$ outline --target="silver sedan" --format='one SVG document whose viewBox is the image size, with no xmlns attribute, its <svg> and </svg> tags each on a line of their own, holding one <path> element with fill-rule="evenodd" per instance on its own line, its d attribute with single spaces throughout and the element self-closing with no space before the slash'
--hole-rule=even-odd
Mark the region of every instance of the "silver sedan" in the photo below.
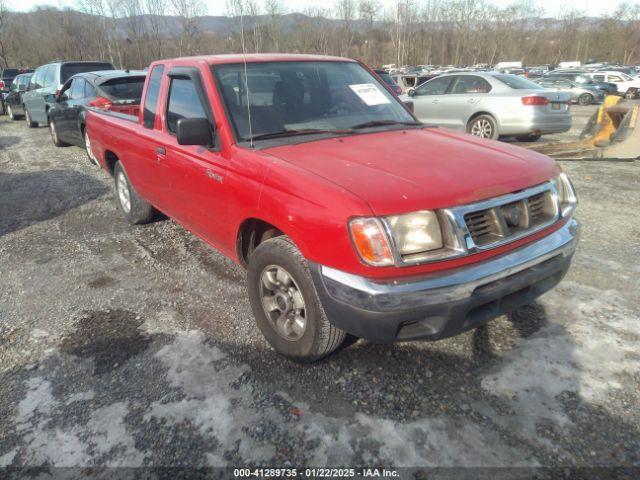
<svg viewBox="0 0 640 480">
<path fill-rule="evenodd" d="M 514 136 L 521 141 L 534 141 L 544 134 L 567 132 L 571 127 L 570 94 L 566 92 L 547 90 L 528 80 L 512 75 L 495 72 L 474 72 L 442 75 L 422 84 L 401 98 L 413 102 L 415 114 L 422 122 L 465 131 L 473 135 L 485 138 L 496 139 L 500 136 Z"/>
</svg>

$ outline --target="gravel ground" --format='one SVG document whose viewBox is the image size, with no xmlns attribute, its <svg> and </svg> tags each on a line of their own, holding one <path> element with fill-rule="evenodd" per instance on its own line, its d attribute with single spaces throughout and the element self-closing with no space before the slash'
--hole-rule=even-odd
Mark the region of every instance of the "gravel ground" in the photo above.
<svg viewBox="0 0 640 480">
<path fill-rule="evenodd" d="M 80 148 L 54 148 L 45 128 L 31 129 L 0 116 L 0 466 L 22 467 L 135 466 L 180 467 L 265 465 L 278 466 L 389 466 L 546 467 L 640 466 L 640 313 L 640 228 L 634 213 L 640 200 L 639 163 L 564 162 L 563 167 L 573 178 L 582 201 L 577 215 L 583 226 L 583 238 L 571 270 L 563 284 L 534 303 L 485 327 L 441 342 L 376 345 L 358 341 L 314 366 L 300 366 L 282 359 L 270 349 L 256 328 L 245 292 L 243 271 L 168 219 L 132 229 L 123 221 L 113 200 L 111 178 L 89 164 Z M 557 479 L 558 471 L 539 471 L 535 475 Z M 521 470 L 505 470 L 516 477 Z"/>
</svg>

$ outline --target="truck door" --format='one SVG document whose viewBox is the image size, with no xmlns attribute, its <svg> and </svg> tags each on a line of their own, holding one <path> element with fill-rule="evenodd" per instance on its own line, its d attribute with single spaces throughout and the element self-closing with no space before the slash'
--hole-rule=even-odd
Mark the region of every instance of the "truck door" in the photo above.
<svg viewBox="0 0 640 480">
<path fill-rule="evenodd" d="M 160 173 L 166 188 L 165 194 L 170 196 L 174 217 L 180 222 L 214 244 L 220 244 L 228 224 L 225 197 L 225 189 L 226 161 L 221 154 L 219 142 L 215 142 L 212 148 L 193 145 L 179 145 L 176 138 L 177 120 L 189 118 L 207 118 L 212 126 L 212 133 L 215 125 L 210 101 L 203 87 L 200 71 L 194 67 L 174 67 L 168 72 L 169 80 L 165 116 L 166 146 L 165 156 L 160 162 Z"/>
</svg>

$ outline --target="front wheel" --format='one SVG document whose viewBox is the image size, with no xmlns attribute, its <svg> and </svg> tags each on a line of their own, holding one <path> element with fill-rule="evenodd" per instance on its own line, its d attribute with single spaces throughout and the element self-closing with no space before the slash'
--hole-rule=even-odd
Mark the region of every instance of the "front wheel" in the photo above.
<svg viewBox="0 0 640 480">
<path fill-rule="evenodd" d="M 470 121 L 467 127 L 467 133 L 481 138 L 492 139 L 498 139 L 499 133 L 495 119 L 489 115 L 479 115 Z"/>
<path fill-rule="evenodd" d="M 306 363 L 318 360 L 328 355 L 339 347 L 344 341 L 346 333 L 329 322 L 322 306 L 309 271 L 306 260 L 302 254 L 288 237 L 280 236 L 261 243 L 250 256 L 247 275 L 249 298 L 257 324 L 266 339 L 278 353 L 296 362 Z"/>
<path fill-rule="evenodd" d="M 625 98 L 628 99 L 634 99 L 637 97 L 638 93 L 637 89 L 633 88 L 629 88 L 625 94 Z"/>
<path fill-rule="evenodd" d="M 133 225 L 148 223 L 153 219 L 156 213 L 156 209 L 150 204 L 140 197 L 131 183 L 120 161 L 118 161 L 114 168 L 114 179 L 116 194 L 116 200 L 121 211 L 129 223 Z"/>
<path fill-rule="evenodd" d="M 7 108 L 6 106 L 8 117 L 9 115 L 10 120 L 15 121 L 17 120 L 17 116 L 15 114 L 11 105 L 9 104 L 7 104 Z"/>
<path fill-rule="evenodd" d="M 586 93 L 581 95 L 578 98 L 578 104 L 582 106 L 587 106 L 593 104 L 595 101 L 594 97 L 590 94 Z"/>
</svg>

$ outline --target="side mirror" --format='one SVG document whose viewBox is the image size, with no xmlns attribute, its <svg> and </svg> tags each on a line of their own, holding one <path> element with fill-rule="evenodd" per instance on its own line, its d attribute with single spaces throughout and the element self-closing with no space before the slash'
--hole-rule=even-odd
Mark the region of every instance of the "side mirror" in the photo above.
<svg viewBox="0 0 640 480">
<path fill-rule="evenodd" d="M 404 104 L 413 114 L 414 110 L 414 102 L 412 101 L 403 101 Z"/>
<path fill-rule="evenodd" d="M 18 86 L 18 91 L 21 92 L 25 92 L 27 89 L 27 85 L 21 84 L 19 85 Z"/>
<path fill-rule="evenodd" d="M 407 92 L 408 96 L 413 97 L 416 95 L 416 91 L 415 88 L 411 88 L 407 90 Z"/>
<path fill-rule="evenodd" d="M 178 144 L 183 145 L 196 145 L 209 147 L 212 146 L 213 140 L 213 130 L 210 121 L 205 118 L 184 118 L 177 121 L 177 131 L 176 133 Z"/>
</svg>

